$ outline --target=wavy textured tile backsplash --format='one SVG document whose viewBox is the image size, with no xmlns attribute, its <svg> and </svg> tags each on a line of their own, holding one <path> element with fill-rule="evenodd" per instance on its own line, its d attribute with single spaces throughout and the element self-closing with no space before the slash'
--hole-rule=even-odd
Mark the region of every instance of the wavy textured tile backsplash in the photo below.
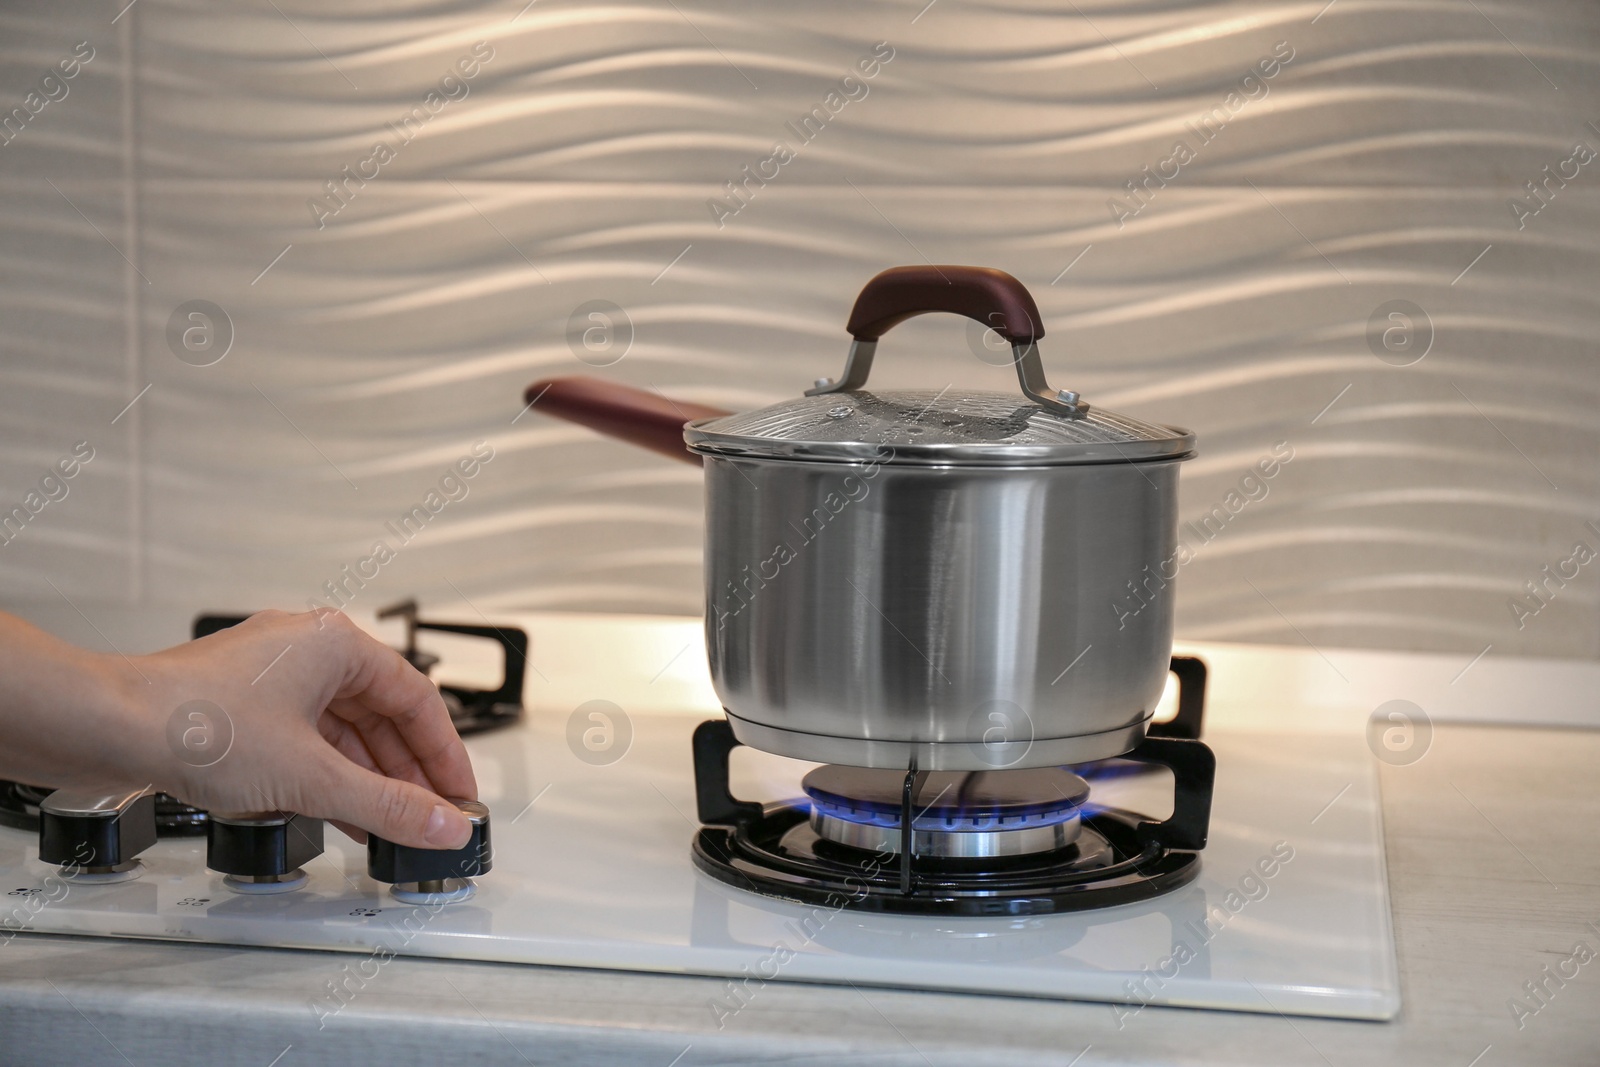
<svg viewBox="0 0 1600 1067">
<path fill-rule="evenodd" d="M 1183 469 L 1182 516 L 1227 515 L 1178 580 L 1181 635 L 1266 642 L 1584 657 L 1600 655 L 1600 578 L 1574 545 L 1600 550 L 1599 161 L 1600 13 L 1589 5 L 1541 2 L 971 3 L 456 3 L 114 1 L 35 3 L 0 12 L 0 111 L 24 110 L 0 135 L 1 511 L 12 507 L 84 439 L 94 456 L 0 551 L 0 589 L 13 609 L 201 608 L 302 607 L 385 539 L 396 551 L 354 597 L 367 608 L 413 593 L 445 614 L 535 608 L 699 613 L 699 474 L 521 410 L 520 389 L 534 377 L 587 372 L 704 403 L 750 408 L 791 394 L 843 365 L 847 309 L 861 284 L 883 266 L 930 261 L 997 265 L 1027 282 L 1043 310 L 1050 377 L 1102 406 L 1195 429 L 1202 454 Z M 874 378 L 913 387 L 1012 387 L 959 320 L 920 318 L 884 343 Z M 391 527 L 479 443 L 493 455 L 408 542 Z M 224 310 L 232 345 L 217 363 L 182 348 L 192 300 Z M 597 355 L 572 340 L 574 310 L 599 299 L 623 308 L 615 345 Z M 29 93 L 85 40 L 95 55 L 35 113 Z M 1269 482 L 1240 481 L 1275 448 L 1293 456 Z"/>
</svg>

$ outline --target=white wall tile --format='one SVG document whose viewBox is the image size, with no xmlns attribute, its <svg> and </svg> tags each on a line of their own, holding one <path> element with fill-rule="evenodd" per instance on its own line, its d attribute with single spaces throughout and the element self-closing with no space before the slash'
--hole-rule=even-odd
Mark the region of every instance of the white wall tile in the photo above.
<svg viewBox="0 0 1600 1067">
<path fill-rule="evenodd" d="M 1600 523 L 1594 276 L 1600 193 L 1592 163 L 1519 228 L 1508 201 L 1580 140 L 1600 148 L 1585 102 L 1595 98 L 1600 21 L 1585 7 L 1540 2 L 1457 8 L 1295 5 L 946 4 L 830 4 L 754 10 L 731 4 L 533 6 L 141 3 L 130 13 L 139 57 L 139 371 L 153 386 L 138 408 L 139 538 L 130 543 L 149 603 L 195 607 L 303 606 L 478 439 L 497 449 L 481 477 L 359 595 L 368 606 L 405 595 L 496 607 L 699 611 L 700 497 L 696 473 L 519 410 L 522 386 L 538 376 L 587 372 L 730 408 L 770 403 L 841 365 L 849 303 L 871 273 L 899 262 L 971 262 L 1006 268 L 1032 287 L 1045 315 L 1050 374 L 1104 406 L 1192 427 L 1202 447 L 1183 475 L 1184 518 L 1207 512 L 1276 441 L 1289 441 L 1295 458 L 1181 574 L 1179 628 L 1192 637 L 1589 657 L 1600 651 L 1600 580 L 1586 570 L 1519 630 L 1508 600 Z M 12 297 L 4 341 L 19 359 L 3 415 L 32 441 L 44 422 L 124 396 L 127 382 L 117 330 L 127 299 L 112 249 L 79 239 L 53 265 L 30 236 L 6 269 L 44 271 Z M 1295 56 L 1135 217 L 1117 223 L 1108 203 L 1122 188 L 1283 39 Z M 721 227 L 706 204 L 883 39 L 896 58 Z M 481 39 L 495 49 L 470 88 L 319 224 L 308 204 Z M 915 320 L 889 338 L 874 381 L 1010 388 L 1004 371 L 981 364 L 957 321 Z M 574 308 L 599 297 L 626 308 L 636 336 L 625 360 L 601 370 L 580 363 L 565 337 Z M 175 307 L 200 298 L 225 308 L 236 336 L 226 359 L 198 368 L 169 352 L 165 329 Z M 1394 368 L 1374 356 L 1367 333 L 1375 308 L 1399 298 L 1425 309 L 1434 343 L 1420 363 Z M 83 356 L 94 386 L 74 385 L 51 349 L 96 329 L 106 356 Z M 71 223 L 23 204 L 9 233 Z M 31 23 L 17 54 L 43 54 L 44 29 Z M 7 589 L 32 593 L 37 579 L 0 568 Z M 86 140 L 109 162 L 112 124 Z M 83 308 L 52 327 L 41 307 Z"/>
</svg>

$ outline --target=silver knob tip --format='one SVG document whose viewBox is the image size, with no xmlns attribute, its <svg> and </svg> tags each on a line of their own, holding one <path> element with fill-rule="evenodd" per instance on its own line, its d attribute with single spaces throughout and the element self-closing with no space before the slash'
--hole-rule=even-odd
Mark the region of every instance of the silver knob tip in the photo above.
<svg viewBox="0 0 1600 1067">
<path fill-rule="evenodd" d="M 1060 390 L 1057 394 L 1057 399 L 1063 403 L 1068 405 L 1075 406 L 1079 402 L 1080 396 L 1076 391 L 1068 390 Z"/>
<path fill-rule="evenodd" d="M 814 387 L 818 389 L 824 389 L 833 385 L 834 381 L 832 378 L 824 377 L 815 380 Z"/>
</svg>

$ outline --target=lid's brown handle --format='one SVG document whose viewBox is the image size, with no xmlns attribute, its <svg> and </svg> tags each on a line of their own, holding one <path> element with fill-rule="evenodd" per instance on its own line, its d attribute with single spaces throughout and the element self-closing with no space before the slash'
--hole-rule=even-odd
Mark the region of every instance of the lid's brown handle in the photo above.
<svg viewBox="0 0 1600 1067">
<path fill-rule="evenodd" d="M 660 394 L 585 376 L 576 376 L 537 381 L 528 386 L 523 399 L 540 413 L 561 418 L 681 461 L 699 465 L 701 457 L 687 450 L 682 434 L 686 422 L 730 414 L 721 409 L 670 399 Z"/>
<path fill-rule="evenodd" d="M 1090 408 L 1074 390 L 1056 390 L 1047 383 L 1036 341 L 1044 335 L 1041 316 L 1029 292 L 1014 276 L 992 268 L 929 265 L 890 268 L 873 277 L 859 294 L 846 328 L 854 339 L 840 378 L 819 378 L 805 394 L 811 396 L 860 390 L 867 384 L 879 337 L 906 318 L 929 312 L 949 312 L 964 315 L 985 325 L 1010 342 L 1021 391 L 1027 398 L 1047 410 L 1073 418 L 1085 417 Z"/>
<path fill-rule="evenodd" d="M 1010 273 L 978 266 L 900 266 L 885 270 L 873 277 L 859 293 L 846 328 L 856 341 L 877 341 L 886 331 L 915 315 L 937 312 L 956 313 L 979 321 L 1013 344 L 1033 342 L 1045 334 L 1038 308 L 1027 289 Z"/>
</svg>

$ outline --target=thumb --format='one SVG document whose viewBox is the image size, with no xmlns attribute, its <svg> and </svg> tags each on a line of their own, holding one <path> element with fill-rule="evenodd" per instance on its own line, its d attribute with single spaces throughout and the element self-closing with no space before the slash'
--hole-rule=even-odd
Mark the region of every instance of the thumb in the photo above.
<svg viewBox="0 0 1600 1067">
<path fill-rule="evenodd" d="M 471 837 L 471 824 L 456 805 L 415 784 L 379 774 L 347 761 L 334 777 L 333 788 L 327 798 L 327 818 L 352 823 L 379 837 L 399 845 L 431 849 L 453 849 L 463 847 Z"/>
</svg>

